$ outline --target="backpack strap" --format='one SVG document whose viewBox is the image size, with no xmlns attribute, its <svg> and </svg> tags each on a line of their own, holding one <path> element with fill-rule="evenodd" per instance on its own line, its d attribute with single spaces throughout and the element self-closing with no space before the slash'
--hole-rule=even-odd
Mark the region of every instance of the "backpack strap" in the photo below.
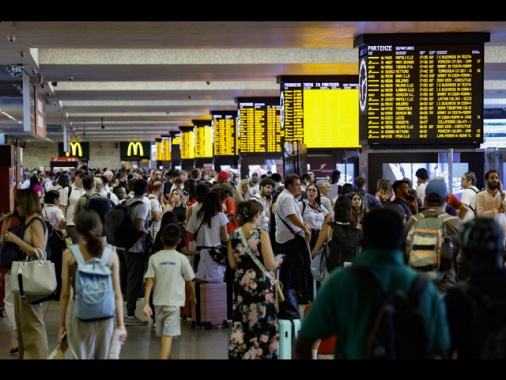
<svg viewBox="0 0 506 380">
<path fill-rule="evenodd" d="M 101 260 L 104 265 L 109 266 L 109 259 L 112 251 L 110 247 L 109 246 L 105 246 L 102 253 Z"/>
<path fill-rule="evenodd" d="M 78 265 L 80 264 L 84 264 L 84 259 L 78 245 L 76 244 L 74 244 L 69 247 L 71 252 L 73 255 Z"/>
<path fill-rule="evenodd" d="M 78 244 L 74 244 L 69 247 L 71 252 L 73 255 L 78 265 L 83 264 L 85 264 L 84 258 L 79 248 Z M 108 266 L 108 263 L 112 249 L 108 246 L 105 246 L 103 251 L 102 253 L 101 260 L 103 264 Z"/>
</svg>

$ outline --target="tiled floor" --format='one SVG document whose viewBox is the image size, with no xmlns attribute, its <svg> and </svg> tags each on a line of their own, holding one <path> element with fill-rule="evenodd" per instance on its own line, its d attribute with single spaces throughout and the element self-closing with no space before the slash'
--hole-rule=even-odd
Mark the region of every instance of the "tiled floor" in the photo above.
<svg viewBox="0 0 506 380">
<path fill-rule="evenodd" d="M 191 320 L 181 321 L 182 332 L 181 336 L 173 341 L 172 354 L 172 359 L 228 359 L 227 352 L 230 328 L 216 327 L 212 330 L 207 330 L 199 328 L 192 328 Z M 136 326 L 128 327 L 128 337 L 122 349 L 120 359 L 158 359 L 161 343 L 161 338 L 157 338 L 151 320 L 147 326 Z M 47 313 L 45 319 L 50 351 L 56 347 L 58 323 L 59 301 L 44 302 L 44 309 Z M 10 329 L 7 318 L 0 318 L 0 359 L 17 359 L 17 354 L 9 354 L 10 344 Z M 149 319 L 142 314 L 143 299 L 138 300 L 136 316 L 143 320 Z"/>
</svg>

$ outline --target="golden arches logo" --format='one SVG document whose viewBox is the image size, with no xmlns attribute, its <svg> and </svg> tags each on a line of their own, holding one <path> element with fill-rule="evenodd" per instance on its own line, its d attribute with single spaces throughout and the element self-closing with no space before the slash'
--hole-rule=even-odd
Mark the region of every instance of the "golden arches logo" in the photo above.
<svg viewBox="0 0 506 380">
<path fill-rule="evenodd" d="M 83 156 L 82 147 L 80 143 L 78 142 L 70 142 L 69 147 L 70 145 L 70 152 L 66 152 L 66 156 L 69 157 L 71 153 L 73 157 L 81 157 Z"/>
<path fill-rule="evenodd" d="M 139 142 L 130 142 L 127 149 L 127 156 L 139 156 L 143 157 L 144 155 L 143 147 L 141 143 Z"/>
</svg>

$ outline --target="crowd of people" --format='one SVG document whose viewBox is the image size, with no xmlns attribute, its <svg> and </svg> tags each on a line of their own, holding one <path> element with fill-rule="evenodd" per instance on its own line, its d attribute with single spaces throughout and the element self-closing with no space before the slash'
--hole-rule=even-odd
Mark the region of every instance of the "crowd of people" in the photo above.
<svg viewBox="0 0 506 380">
<path fill-rule="evenodd" d="M 304 316 L 295 349 L 295 358 L 312 358 L 319 341 L 333 335 L 339 336 L 333 356 L 339 359 L 364 359 L 367 330 L 372 313 L 373 300 L 358 283 L 348 266 L 364 266 L 369 268 L 386 292 L 407 292 L 417 273 L 423 272 L 430 280 L 422 308 L 430 334 L 432 358 L 478 358 L 472 318 L 460 318 L 472 306 L 459 290 L 470 283 L 486 296 L 501 293 L 506 274 L 504 262 L 506 193 L 495 169 L 485 173 L 484 189 L 478 190 L 475 173 L 467 172 L 461 178 L 463 191 L 461 199 L 450 193 L 444 178 L 429 179 L 425 168 L 418 169 L 416 187 L 408 177 L 394 181 L 382 178 L 372 189 L 360 175 L 350 184 L 340 181 L 337 169 L 330 180 L 316 178 L 313 172 L 282 176 L 277 173 L 255 174 L 250 178 L 241 180 L 235 172 L 168 169 L 164 171 L 90 169 L 84 165 L 74 170 L 43 174 L 30 172 L 15 194 L 15 212 L 3 221 L 0 239 L 17 243 L 28 256 L 34 256 L 37 249 L 50 250 L 59 283 L 52 299 L 60 302 L 59 344 L 69 346 L 68 358 L 106 358 L 114 329 L 123 330 L 122 340 L 127 339 L 127 329 L 148 325 L 148 321 L 137 316 L 138 311 L 151 318 L 162 341 L 160 359 L 171 358 L 172 337 L 181 335 L 180 320 L 183 308 L 198 301 L 194 287 L 195 282 L 227 282 L 227 316 L 232 326 L 229 347 L 229 359 L 278 359 L 280 339 L 276 298 L 276 278 L 282 283 L 283 290 L 295 290 L 297 306 L 312 304 L 311 312 Z M 77 246 L 85 258 L 100 257 L 106 247 L 114 251 L 109 260 L 115 293 L 115 318 L 91 323 L 79 321 L 71 311 L 76 265 L 69 246 Z M 48 356 L 48 345 L 41 305 L 26 304 L 6 286 L 4 308 L 12 330 L 11 352 L 21 359 L 42 359 Z M 449 269 L 416 267 L 409 256 L 419 218 L 432 218 L 449 214 L 442 223 L 452 242 L 452 261 Z M 118 204 L 133 205 L 130 216 L 140 236 L 130 248 L 110 246 L 105 236 L 104 212 Z M 315 282 L 311 273 L 311 262 L 331 236 L 351 236 L 341 244 L 332 244 L 323 281 Z M 42 223 L 32 223 L 21 240 L 7 230 L 11 225 L 26 223 L 39 215 L 55 230 L 50 241 Z M 217 265 L 211 257 L 218 246 L 228 247 L 225 264 Z M 89 197 L 99 197 L 105 209 L 88 209 Z M 345 266 L 338 256 L 344 246 L 352 253 Z M 138 298 L 145 298 L 142 311 L 136 310 Z M 331 185 L 338 185 L 338 195 L 330 197 Z M 9 271 L 3 270 L 3 281 L 8 285 Z"/>
</svg>

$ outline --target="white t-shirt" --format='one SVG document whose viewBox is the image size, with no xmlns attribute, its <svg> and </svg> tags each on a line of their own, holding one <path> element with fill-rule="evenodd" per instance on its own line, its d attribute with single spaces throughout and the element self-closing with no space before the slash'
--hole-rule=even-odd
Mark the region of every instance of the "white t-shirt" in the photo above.
<svg viewBox="0 0 506 380">
<path fill-rule="evenodd" d="M 476 196 L 479 191 L 479 189 L 474 186 L 470 187 L 472 188 L 464 189 L 461 196 L 461 201 L 469 207 L 469 209 L 465 216 L 463 220 L 463 222 L 467 222 L 475 217 L 473 209 L 474 210 L 476 211 Z"/>
<path fill-rule="evenodd" d="M 153 278 L 156 285 L 153 289 L 153 305 L 176 306 L 184 306 L 186 301 L 185 296 L 185 281 L 190 281 L 194 279 L 195 275 L 191 265 L 187 257 L 175 250 L 161 250 L 150 256 L 147 269 L 144 278 Z"/>
<path fill-rule="evenodd" d="M 197 246 L 201 246 L 212 247 L 221 244 L 221 239 L 220 228 L 227 225 L 229 221 L 226 215 L 222 212 L 220 212 L 211 219 L 211 228 L 209 228 L 207 224 L 203 224 L 199 230 L 199 227 L 203 221 L 197 217 L 198 212 L 193 211 L 191 216 L 186 227 L 187 231 L 193 234 L 198 230 L 197 238 L 195 239 Z"/>
</svg>

